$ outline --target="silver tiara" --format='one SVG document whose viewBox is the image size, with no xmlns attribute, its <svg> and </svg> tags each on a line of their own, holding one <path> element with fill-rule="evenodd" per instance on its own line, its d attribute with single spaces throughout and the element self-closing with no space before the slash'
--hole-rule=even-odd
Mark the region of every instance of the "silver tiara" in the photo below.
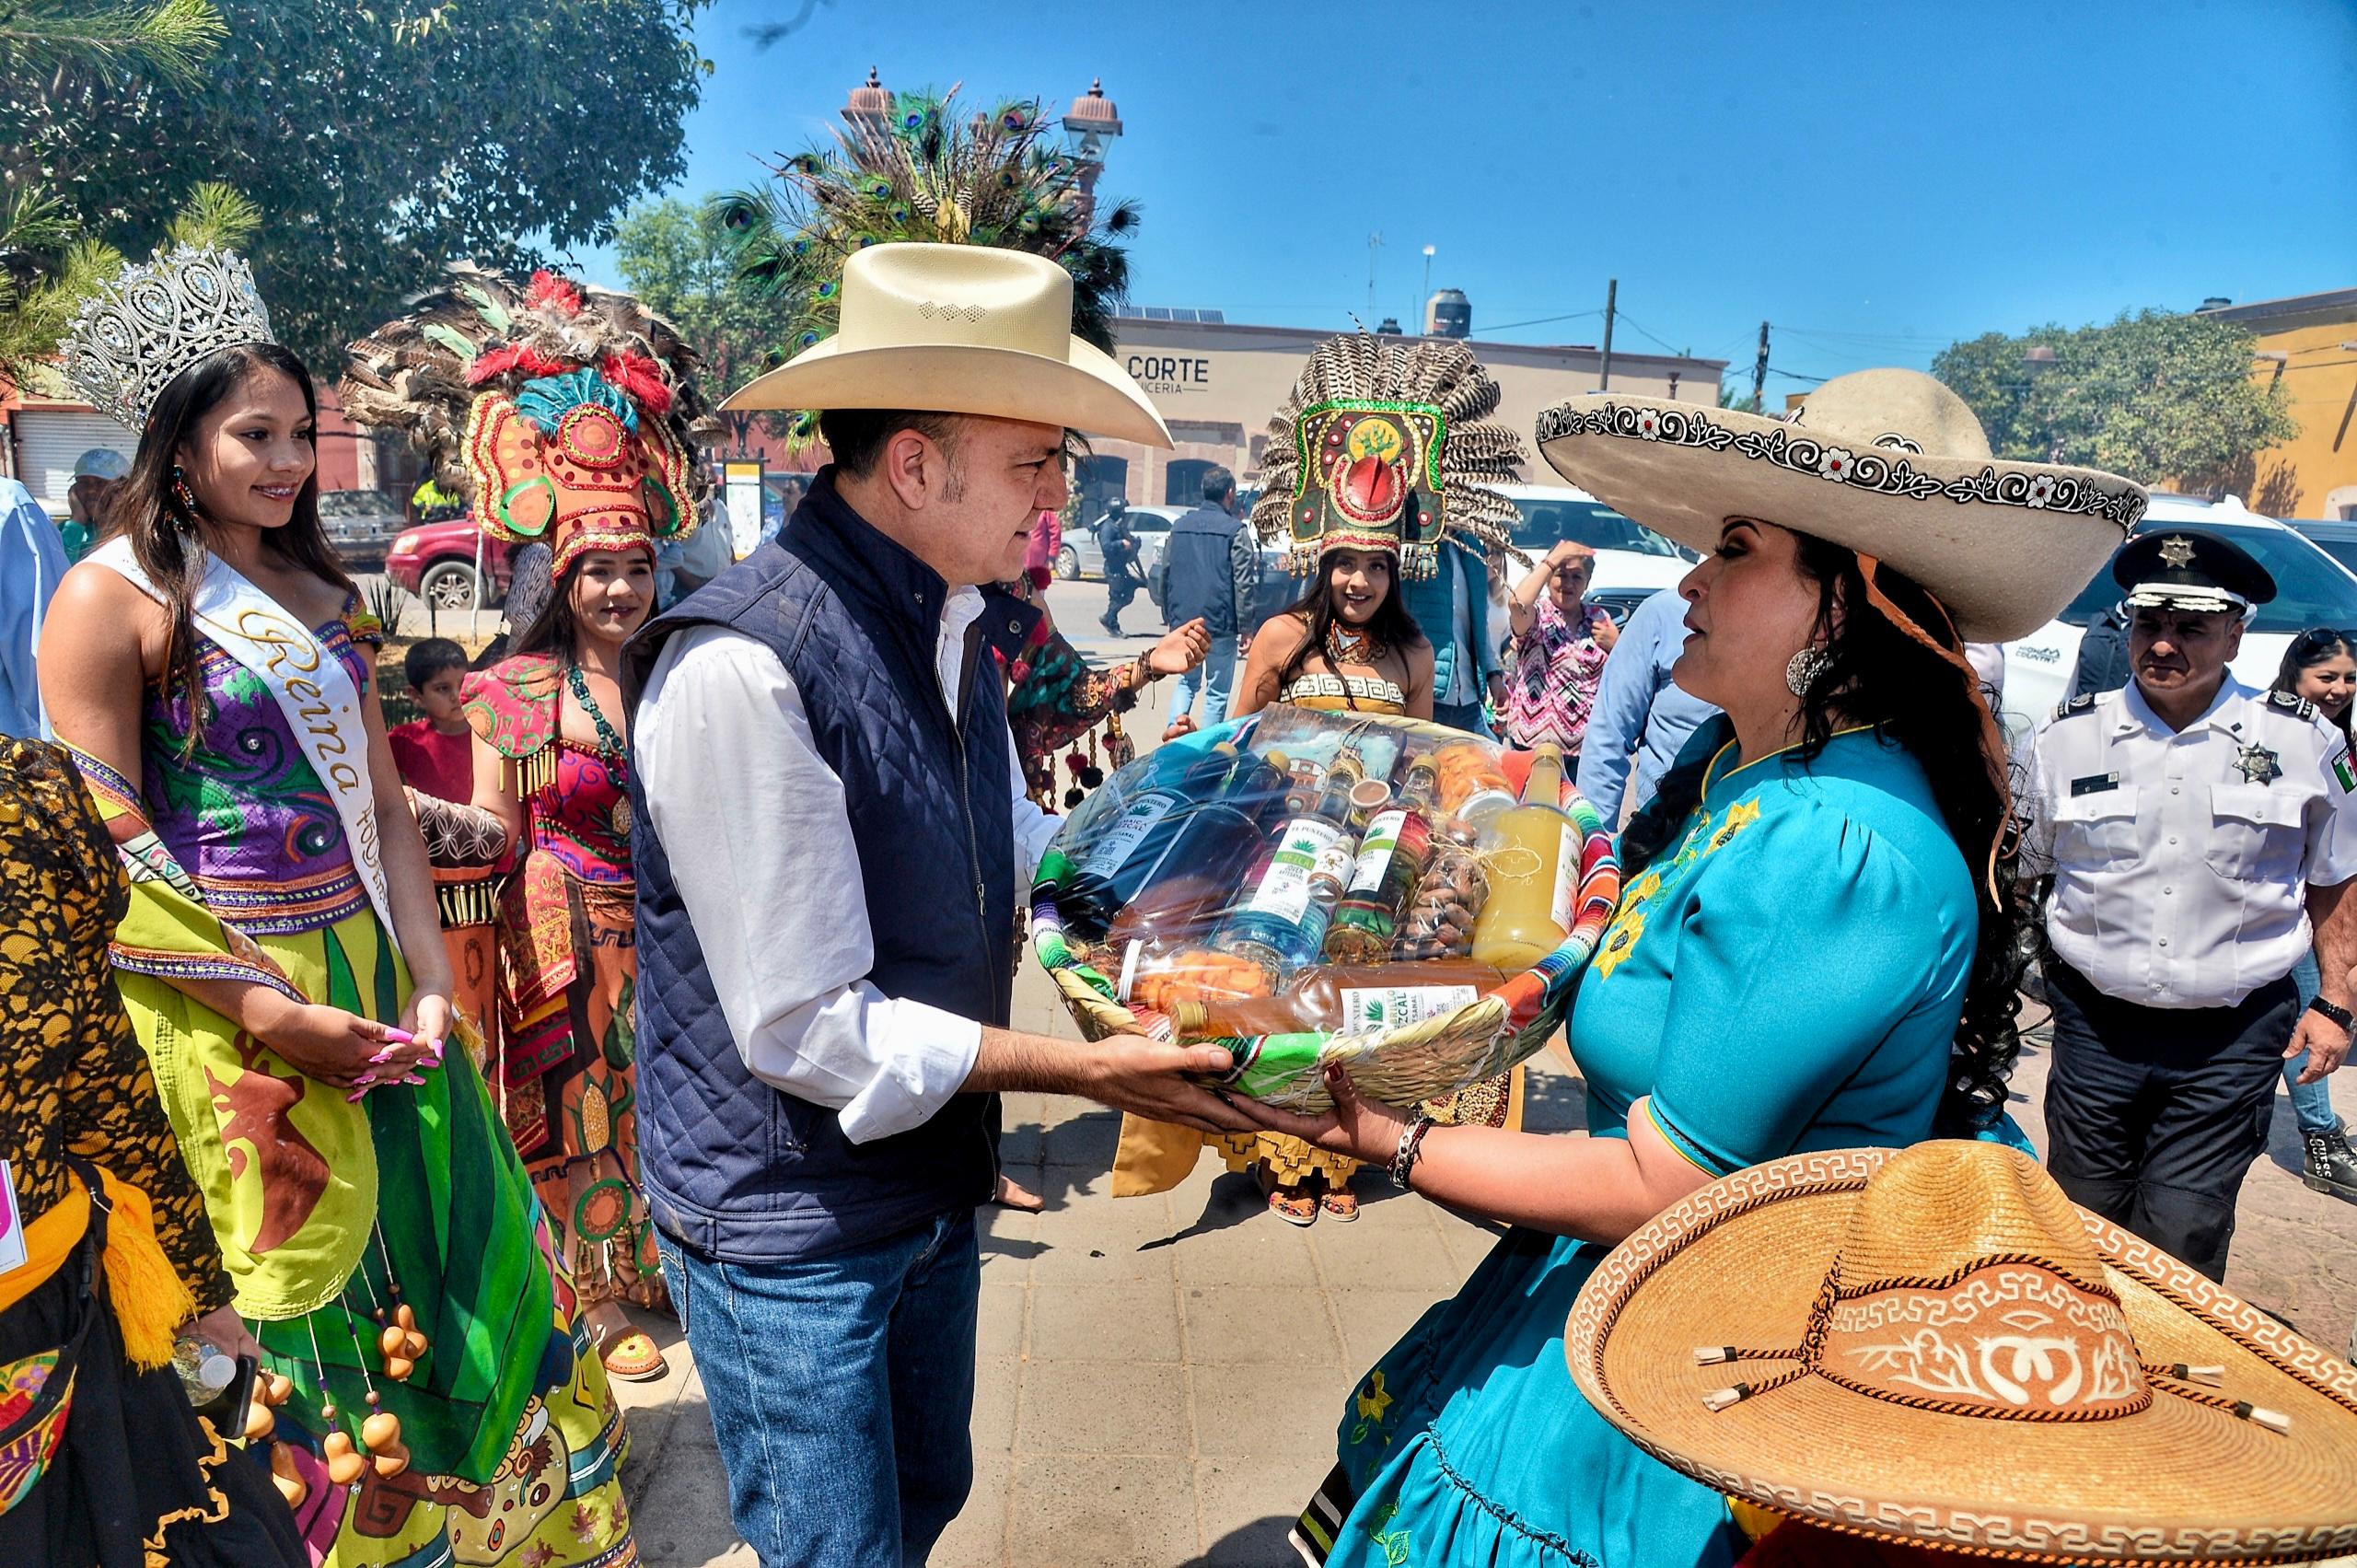
<svg viewBox="0 0 2357 1568">
<path fill-rule="evenodd" d="M 135 430 L 144 430 L 153 401 L 179 374 L 219 349 L 243 343 L 274 343 L 267 312 L 246 261 L 225 250 L 182 245 L 167 254 L 159 250 L 148 263 L 128 264 L 118 277 L 98 288 L 61 343 L 67 379 L 99 410 Z"/>
</svg>

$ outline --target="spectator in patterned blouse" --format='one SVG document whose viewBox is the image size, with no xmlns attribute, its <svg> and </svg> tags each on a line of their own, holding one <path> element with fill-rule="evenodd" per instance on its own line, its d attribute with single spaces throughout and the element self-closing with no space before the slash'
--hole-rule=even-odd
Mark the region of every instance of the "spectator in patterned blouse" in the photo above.
<svg viewBox="0 0 2357 1568">
<path fill-rule="evenodd" d="M 1619 634 L 1608 613 L 1584 600 L 1596 563 L 1591 547 L 1565 539 L 1556 543 L 1514 589 L 1508 602 L 1512 633 L 1503 725 L 1505 738 L 1515 749 L 1530 749 L 1548 740 L 1560 746 L 1570 767 L 1578 757 L 1606 660 Z"/>
</svg>

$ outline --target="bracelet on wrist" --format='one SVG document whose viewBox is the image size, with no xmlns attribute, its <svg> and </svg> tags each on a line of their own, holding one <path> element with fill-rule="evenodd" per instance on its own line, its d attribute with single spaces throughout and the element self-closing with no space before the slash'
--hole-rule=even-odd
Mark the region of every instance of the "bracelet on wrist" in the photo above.
<svg viewBox="0 0 2357 1568">
<path fill-rule="evenodd" d="M 1436 1122 L 1428 1115 L 1419 1115 L 1403 1129 L 1397 1150 L 1388 1168 L 1389 1177 L 1396 1187 L 1403 1191 L 1410 1190 L 1413 1169 L 1420 1156 L 1422 1141 Z"/>
</svg>

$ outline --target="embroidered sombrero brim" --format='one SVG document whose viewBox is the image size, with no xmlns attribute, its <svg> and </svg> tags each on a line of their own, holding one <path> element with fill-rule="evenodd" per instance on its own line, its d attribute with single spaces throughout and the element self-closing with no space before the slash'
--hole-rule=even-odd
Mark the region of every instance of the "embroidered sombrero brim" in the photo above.
<svg viewBox="0 0 2357 1568">
<path fill-rule="evenodd" d="M 1716 547 L 1728 517 L 1762 519 L 1875 556 L 1939 598 L 1967 641 L 2003 642 L 2027 635 L 2050 621 L 2087 583 L 2145 511 L 2146 492 L 2130 481 L 2091 470 L 1996 459 L 1945 457 L 1695 403 L 1596 392 L 1552 406 L 1538 416 L 1537 444 L 1557 472 L 1618 510 L 1679 543 L 1705 552 Z"/>
<path fill-rule="evenodd" d="M 1690 1194 L 1618 1246 L 1585 1285 L 1566 1327 L 1566 1353 L 1575 1383 L 1604 1416 L 1655 1458 L 1722 1493 L 1779 1513 L 1867 1536 L 2057 1563 L 2303 1562 L 2357 1551 L 2357 1371 L 2147 1243 L 2080 1211 L 2144 1362 L 2223 1367 L 2221 1391 L 2290 1417 L 2284 1432 L 2155 1387 L 2144 1410 L 2099 1421 L 1997 1420 L 1962 1416 L 1864 1394 L 1817 1376 L 1805 1376 L 1714 1411 L 1704 1400 L 1737 1377 L 1764 1381 L 1794 1361 L 1698 1365 L 1695 1346 L 1792 1344 L 1824 1284 L 1868 1179 L 1896 1151 L 1853 1150 L 1795 1156 L 1747 1169 Z"/>
</svg>

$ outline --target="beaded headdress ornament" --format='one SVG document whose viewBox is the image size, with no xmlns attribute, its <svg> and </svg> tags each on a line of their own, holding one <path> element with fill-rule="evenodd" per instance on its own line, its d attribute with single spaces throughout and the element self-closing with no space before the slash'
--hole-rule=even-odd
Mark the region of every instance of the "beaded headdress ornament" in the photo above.
<svg viewBox="0 0 2357 1568">
<path fill-rule="evenodd" d="M 274 343 L 269 318 L 247 262 L 226 250 L 181 245 L 168 252 L 159 250 L 148 262 L 128 264 L 116 278 L 99 286 L 60 343 L 67 379 L 100 412 L 135 430 L 143 430 L 155 400 L 176 377 L 218 350 L 245 343 Z"/>
<path fill-rule="evenodd" d="M 1500 403 L 1501 390 L 1464 343 L 1449 340 L 1392 341 L 1362 333 L 1333 338 L 1314 351 L 1295 389 L 1271 421 L 1262 470 L 1265 488 L 1251 515 L 1262 540 L 1286 539 L 1288 569 L 1306 575 L 1329 550 L 1359 549 L 1397 553 L 1403 577 L 1431 577 L 1437 569 L 1437 545 L 1452 532 L 1489 558 L 1510 552 L 1508 529 L 1518 516 L 1512 503 L 1487 484 L 1514 482 L 1527 453 L 1518 436 L 1489 417 Z"/>
<path fill-rule="evenodd" d="M 628 296 L 582 287 L 543 270 L 527 284 L 459 262 L 451 285 L 408 315 L 352 344 L 353 366 L 340 388 L 343 408 L 355 423 L 401 430 L 434 462 L 437 482 L 469 498 L 476 525 L 497 540 L 550 543 L 554 577 L 586 552 L 644 549 L 694 530 L 702 485 L 691 454 L 713 424 L 693 381 L 696 357 L 672 327 Z"/>
</svg>

